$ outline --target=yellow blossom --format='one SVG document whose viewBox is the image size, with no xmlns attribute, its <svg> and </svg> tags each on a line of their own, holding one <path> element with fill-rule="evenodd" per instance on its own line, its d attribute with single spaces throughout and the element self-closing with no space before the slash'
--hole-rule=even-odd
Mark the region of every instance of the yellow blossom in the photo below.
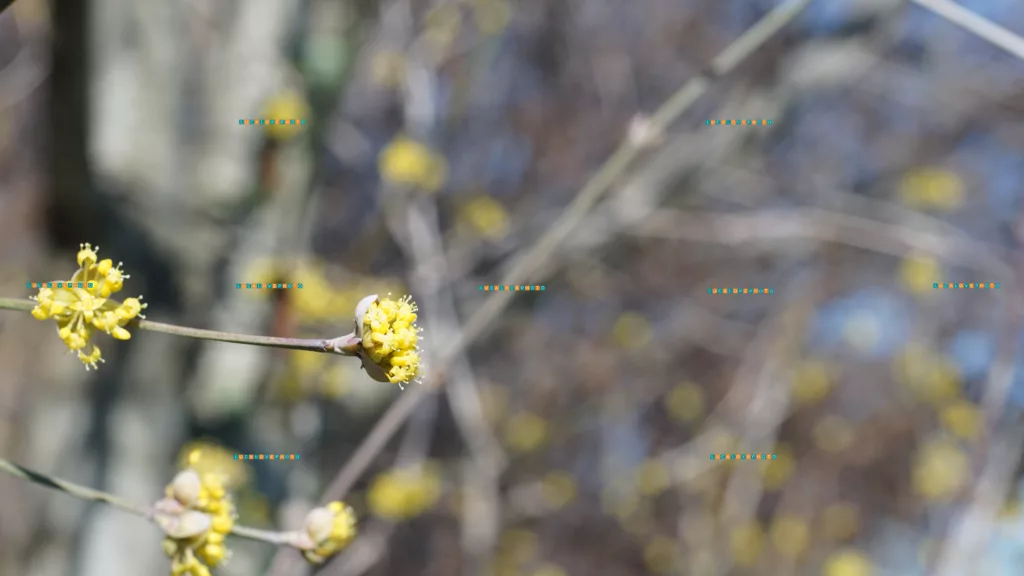
<svg viewBox="0 0 1024 576">
<path fill-rule="evenodd" d="M 665 463 L 657 459 L 648 459 L 641 464 L 636 471 L 636 476 L 635 481 L 637 488 L 642 495 L 649 497 L 657 496 L 663 492 L 669 486 L 671 479 L 670 472 Z"/>
<path fill-rule="evenodd" d="M 913 487 L 917 493 L 928 500 L 939 501 L 948 501 L 954 498 L 970 480 L 970 463 L 967 455 L 959 446 L 947 440 L 938 439 L 929 441 L 920 449 L 915 458 L 912 475 Z"/>
<path fill-rule="evenodd" d="M 313 564 L 321 564 L 331 557 L 347 547 L 355 537 L 357 532 L 357 524 L 355 514 L 351 507 L 341 501 L 333 501 L 324 507 L 316 508 L 309 512 L 306 517 L 304 531 L 300 538 L 300 546 L 306 559 Z"/>
<path fill-rule="evenodd" d="M 75 352 L 87 369 L 94 368 L 102 361 L 100 349 L 93 343 L 90 352 L 84 351 L 96 331 L 102 331 L 119 340 L 127 340 L 132 336 L 124 327 L 137 318 L 145 318 L 140 312 L 147 306 L 138 298 L 127 298 L 122 303 L 109 297 L 121 290 L 125 279 L 130 278 L 122 272 L 120 263 L 116 267 L 110 259 L 98 260 L 97 249 L 89 244 L 82 244 L 77 256 L 79 268 L 69 281 L 53 283 L 53 287 L 40 288 L 39 293 L 32 298 L 37 302 L 31 313 L 38 320 L 56 320 L 58 334 L 71 351 Z"/>
<path fill-rule="evenodd" d="M 735 528 L 730 535 L 730 547 L 733 558 L 738 566 L 749 567 L 754 565 L 761 553 L 764 538 L 762 528 L 757 523 L 751 523 Z"/>
<path fill-rule="evenodd" d="M 824 362 L 816 361 L 807 361 L 797 366 L 793 373 L 791 385 L 794 401 L 801 405 L 809 405 L 824 399 L 833 388 L 836 376 L 833 368 Z"/>
<path fill-rule="evenodd" d="M 629 350 L 637 350 L 642 348 L 648 344 L 653 338 L 653 331 L 650 321 L 645 317 L 636 313 L 628 312 L 621 315 L 614 325 L 612 333 L 615 340 L 620 346 Z"/>
<path fill-rule="evenodd" d="M 830 556 L 826 561 L 822 573 L 823 576 L 871 576 L 873 573 L 873 565 L 862 552 L 852 550 L 845 550 Z"/>
<path fill-rule="evenodd" d="M 771 491 L 779 490 L 792 475 L 796 468 L 796 462 L 792 452 L 788 445 L 781 444 L 775 448 L 775 459 L 767 461 L 763 466 L 764 482 L 765 489 Z"/>
<path fill-rule="evenodd" d="M 671 572 L 679 566 L 681 562 L 677 543 L 673 540 L 664 536 L 657 536 L 647 543 L 643 550 L 644 563 L 651 572 L 657 574 L 666 574 Z"/>
<path fill-rule="evenodd" d="M 909 293 L 916 295 L 931 295 L 936 292 L 933 287 L 933 283 L 940 281 L 942 274 L 942 267 L 935 258 L 926 254 L 911 254 L 902 261 L 899 272 L 900 282 Z"/>
<path fill-rule="evenodd" d="M 554 509 L 560 508 L 571 502 L 575 498 L 576 492 L 576 483 L 573 477 L 567 473 L 555 471 L 548 474 L 541 480 L 542 493 L 547 504 Z"/>
<path fill-rule="evenodd" d="M 264 114 L 267 120 L 274 120 L 275 124 L 266 124 L 265 129 L 269 138 L 281 141 L 292 139 L 304 126 L 300 122 L 307 119 L 309 108 L 303 96 L 296 91 L 286 91 L 275 96 L 267 103 Z M 288 124 L 280 124 L 280 120 L 287 120 Z M 296 121 L 295 125 L 290 124 L 292 119 Z"/>
<path fill-rule="evenodd" d="M 690 382 L 683 382 L 671 389 L 665 399 L 665 405 L 668 412 L 671 417 L 681 423 L 691 423 L 704 415 L 706 403 L 704 392 L 697 384 Z"/>
<path fill-rule="evenodd" d="M 419 375 L 420 365 L 420 357 L 418 344 L 421 330 L 416 324 L 418 308 L 408 296 L 395 301 L 389 297 L 380 298 L 376 296 L 366 297 L 357 307 L 356 319 L 362 343 L 360 354 L 363 360 L 363 366 L 371 376 L 380 381 L 396 383 L 400 385 L 412 381 Z"/>
<path fill-rule="evenodd" d="M 794 559 L 799 557 L 806 551 L 810 538 L 810 532 L 808 522 L 802 518 L 790 515 L 782 515 L 774 520 L 770 530 L 770 537 L 774 546 L 783 557 Z"/>
<path fill-rule="evenodd" d="M 375 477 L 369 489 L 368 498 L 369 507 L 373 513 L 380 517 L 393 520 L 402 520 L 417 517 L 434 506 L 441 494 L 441 480 L 436 466 L 427 464 L 420 466 L 389 470 Z"/>
<path fill-rule="evenodd" d="M 981 410 L 975 405 L 967 400 L 959 399 L 941 409 L 941 422 L 946 429 L 958 437 L 965 440 L 973 440 L 977 438 L 982 428 L 983 422 L 983 416 Z"/>
<path fill-rule="evenodd" d="M 511 416 L 506 423 L 504 431 L 505 440 L 509 447 L 516 452 L 525 453 L 531 452 L 537 449 L 546 441 L 548 434 L 548 426 L 545 420 L 535 414 L 527 412 L 521 412 Z"/>
<path fill-rule="evenodd" d="M 899 193 L 902 201 L 913 207 L 943 211 L 952 211 L 962 205 L 964 200 L 964 183 L 957 173 L 944 168 L 938 167 L 923 167 L 904 174 L 899 186 Z"/>
<path fill-rule="evenodd" d="M 447 164 L 443 157 L 435 153 L 425 146 L 406 136 L 398 136 L 384 148 L 379 157 L 379 170 L 383 180 L 393 185 L 414 187 L 433 192 L 440 189 L 447 179 Z"/>
<path fill-rule="evenodd" d="M 829 505 L 822 513 L 821 520 L 822 533 L 829 539 L 840 541 L 849 539 L 856 535 L 859 528 L 860 517 L 859 510 L 852 503 L 842 502 Z"/>
<path fill-rule="evenodd" d="M 511 19 L 512 11 L 509 3 L 505 0 L 474 0 L 473 5 L 474 15 L 477 25 L 481 32 L 487 35 L 496 35 L 505 29 Z"/>
<path fill-rule="evenodd" d="M 465 204 L 460 210 L 461 223 L 472 229 L 477 235 L 490 240 L 500 240 L 508 235 L 510 228 L 509 217 L 507 211 L 500 203 L 489 196 L 484 195 L 476 197 Z"/>
<path fill-rule="evenodd" d="M 189 458 L 189 467 L 178 473 L 166 488 L 165 498 L 155 505 L 154 519 L 167 535 L 162 547 L 172 560 L 171 575 L 185 575 L 210 574 L 210 568 L 219 566 L 227 560 L 230 555 L 224 544 L 225 538 L 232 530 L 236 515 L 235 507 L 227 490 L 222 476 L 215 474 L 201 474 L 191 467 L 201 459 L 199 451 L 192 453 Z"/>
</svg>

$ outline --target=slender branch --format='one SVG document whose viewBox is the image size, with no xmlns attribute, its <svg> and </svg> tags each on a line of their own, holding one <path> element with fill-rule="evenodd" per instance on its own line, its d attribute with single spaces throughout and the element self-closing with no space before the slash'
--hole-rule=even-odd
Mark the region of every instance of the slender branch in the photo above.
<svg viewBox="0 0 1024 576">
<path fill-rule="evenodd" d="M 997 47 L 1002 49 L 1020 59 L 1024 61 L 1024 38 L 1005 28 L 949 0 L 911 0 L 916 4 L 933 12 L 939 16 Z"/>
<path fill-rule="evenodd" d="M 149 331 L 199 339 L 258 346 L 319 352 L 328 352 L 346 355 L 357 355 L 359 341 L 353 334 L 329 340 L 325 339 L 312 339 L 288 338 L 241 334 L 180 326 L 147 320 L 139 320 L 135 323 L 139 329 Z M 0 298 L 0 309 L 20 311 L 30 311 L 36 304 L 30 300 Z"/>
<path fill-rule="evenodd" d="M 0 457 L 0 469 L 12 476 L 85 500 L 105 503 L 126 512 L 147 518 L 151 516 L 148 508 L 128 501 L 114 495 L 100 491 L 40 473 L 24 467 Z"/>
<path fill-rule="evenodd" d="M 152 521 L 153 515 L 149 507 L 128 501 L 112 494 L 97 490 L 32 470 L 0 457 L 0 470 L 14 477 L 85 500 L 104 503 L 126 512 Z M 241 538 L 258 541 L 280 546 L 290 546 L 293 541 L 293 532 L 280 532 L 236 525 L 232 529 L 232 534 Z"/>
</svg>

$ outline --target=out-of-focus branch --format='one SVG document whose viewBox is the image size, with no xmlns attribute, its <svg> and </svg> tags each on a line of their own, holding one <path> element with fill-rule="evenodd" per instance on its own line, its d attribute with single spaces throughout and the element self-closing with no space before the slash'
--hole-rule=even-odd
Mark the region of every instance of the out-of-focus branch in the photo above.
<svg viewBox="0 0 1024 576">
<path fill-rule="evenodd" d="M 1012 283 L 1015 275 L 996 247 L 966 238 L 890 224 L 815 208 L 797 208 L 741 213 L 708 213 L 662 210 L 634 229 L 633 234 L 640 236 L 735 245 L 755 245 L 772 251 L 778 243 L 806 240 L 840 243 L 893 256 L 903 256 L 912 250 L 930 254 L 947 262 L 974 269 L 986 270 L 993 277 L 1004 283 Z"/>
<path fill-rule="evenodd" d="M 1000 48 L 1024 61 L 1024 39 L 1005 28 L 968 10 L 957 4 L 948 0 L 911 0 L 916 4 L 929 10 L 982 39 Z"/>
</svg>

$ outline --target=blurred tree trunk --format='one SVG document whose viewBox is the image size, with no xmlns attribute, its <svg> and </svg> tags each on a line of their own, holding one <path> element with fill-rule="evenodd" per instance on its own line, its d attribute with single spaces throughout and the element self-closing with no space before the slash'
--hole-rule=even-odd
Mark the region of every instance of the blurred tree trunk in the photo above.
<svg viewBox="0 0 1024 576">
<path fill-rule="evenodd" d="M 50 76 L 48 109 L 50 121 L 49 127 L 50 189 L 47 222 L 50 234 L 62 248 L 76 248 L 81 239 L 86 237 L 98 241 L 88 157 L 89 101 L 88 79 L 89 71 L 89 36 L 88 3 L 77 0 L 52 0 L 52 70 Z M 13 2 L 5 1 L 4 8 Z"/>
</svg>

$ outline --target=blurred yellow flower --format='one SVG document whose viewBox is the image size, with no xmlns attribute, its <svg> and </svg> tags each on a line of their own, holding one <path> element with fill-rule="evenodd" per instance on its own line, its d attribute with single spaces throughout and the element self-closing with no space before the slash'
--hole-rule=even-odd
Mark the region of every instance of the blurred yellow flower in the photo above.
<svg viewBox="0 0 1024 576">
<path fill-rule="evenodd" d="M 379 517 L 391 520 L 405 520 L 419 516 L 433 507 L 441 495 L 441 480 L 437 467 L 429 462 L 422 465 L 398 469 L 393 469 L 380 474 L 372 481 L 367 497 L 370 510 Z"/>
<path fill-rule="evenodd" d="M 635 484 L 641 495 L 648 497 L 653 497 L 662 493 L 669 486 L 671 479 L 670 472 L 665 463 L 658 459 L 647 459 L 638 467 L 635 473 Z"/>
<path fill-rule="evenodd" d="M 621 315 L 616 322 L 613 328 L 613 336 L 616 342 L 621 346 L 629 350 L 636 350 L 645 346 L 652 340 L 653 336 L 652 328 L 648 319 L 639 314 L 628 312 Z"/>
<path fill-rule="evenodd" d="M 460 210 L 461 222 L 474 231 L 477 235 L 490 240 L 501 240 L 508 235 L 510 227 L 508 214 L 503 205 L 489 196 L 483 195 L 469 200 Z"/>
<path fill-rule="evenodd" d="M 957 368 L 951 360 L 920 345 L 912 343 L 906 346 L 894 360 L 893 369 L 896 380 L 905 386 L 919 399 L 937 405 L 942 405 L 957 397 L 960 389 L 959 384 L 960 376 Z"/>
<path fill-rule="evenodd" d="M 947 430 L 961 439 L 970 440 L 976 439 L 981 431 L 983 423 L 983 416 L 981 411 L 975 404 L 963 399 L 959 399 L 941 409 L 941 422 Z"/>
<path fill-rule="evenodd" d="M 400 52 L 388 50 L 384 50 L 376 53 L 372 58 L 371 63 L 371 74 L 374 82 L 388 88 L 399 88 L 404 84 L 407 66 L 405 56 Z"/>
<path fill-rule="evenodd" d="M 810 532 L 808 522 L 802 518 L 790 515 L 782 515 L 774 520 L 770 530 L 770 537 L 773 545 L 783 557 L 795 559 L 801 556 L 807 549 L 810 539 Z"/>
<path fill-rule="evenodd" d="M 836 374 L 836 369 L 825 362 L 812 360 L 803 362 L 794 369 L 791 384 L 793 399 L 797 404 L 806 405 L 818 402 L 828 395 L 834 385 Z"/>
<path fill-rule="evenodd" d="M 664 536 L 657 536 L 645 545 L 643 554 L 646 567 L 652 572 L 656 574 L 666 574 L 671 572 L 678 568 L 681 563 L 681 559 L 676 541 Z"/>
<path fill-rule="evenodd" d="M 533 576 L 568 576 L 567 572 L 564 569 L 557 565 L 552 563 L 543 564 L 534 571 Z"/>
<path fill-rule="evenodd" d="M 545 500 L 549 507 L 556 509 L 562 508 L 573 500 L 576 494 L 576 483 L 572 475 L 564 472 L 554 471 L 547 474 L 541 481 L 542 491 Z"/>
<path fill-rule="evenodd" d="M 855 550 L 845 550 L 832 555 L 826 560 L 822 572 L 823 576 L 871 576 L 874 570 L 873 565 L 863 553 Z"/>
<path fill-rule="evenodd" d="M 938 261 L 929 255 L 923 254 L 911 254 L 901 261 L 899 272 L 899 278 L 902 285 L 907 292 L 916 295 L 933 295 L 936 291 L 933 287 L 933 283 L 942 281 L 942 268 Z"/>
<path fill-rule="evenodd" d="M 460 7 L 450 3 L 444 3 L 436 6 L 427 13 L 424 24 L 423 38 L 433 57 L 438 60 L 445 58 L 450 52 L 461 30 L 462 18 Z"/>
<path fill-rule="evenodd" d="M 447 164 L 444 158 L 418 142 L 404 135 L 400 135 L 390 142 L 379 155 L 379 169 L 382 179 L 392 185 L 414 187 L 431 192 L 436 191 L 443 186 L 447 178 Z"/>
<path fill-rule="evenodd" d="M 825 452 L 835 453 L 843 451 L 851 445 L 855 436 L 854 428 L 847 420 L 837 415 L 830 414 L 822 417 L 814 427 L 813 435 L 817 446 Z"/>
<path fill-rule="evenodd" d="M 763 546 L 764 536 L 763 530 L 759 524 L 755 523 L 749 523 L 749 524 L 733 529 L 730 535 L 730 548 L 733 558 L 737 565 L 744 567 L 750 567 L 755 565 L 760 555 Z"/>
<path fill-rule="evenodd" d="M 836 541 L 841 541 L 850 539 L 855 536 L 859 528 L 860 516 L 858 508 L 851 503 L 841 502 L 829 505 L 822 513 L 821 520 L 821 529 L 826 538 Z"/>
<path fill-rule="evenodd" d="M 693 382 L 683 382 L 671 389 L 665 398 L 665 403 L 668 414 L 677 421 L 683 423 L 691 423 L 704 415 L 706 403 L 703 390 Z"/>
<path fill-rule="evenodd" d="M 510 22 L 512 13 L 511 8 L 506 0 L 473 0 L 474 15 L 478 28 L 486 35 L 494 35 L 498 34 L 504 30 Z"/>
<path fill-rule="evenodd" d="M 774 453 L 777 458 L 767 461 L 763 466 L 764 486 L 767 491 L 775 491 L 781 489 L 785 483 L 792 475 L 795 470 L 796 466 L 794 455 L 788 445 L 780 444 L 775 449 Z"/>
<path fill-rule="evenodd" d="M 179 452 L 178 461 L 179 467 L 183 469 L 188 468 L 192 469 L 202 476 L 214 475 L 222 478 L 226 489 L 234 491 L 244 486 L 250 478 L 250 468 L 242 461 L 233 459 L 235 452 L 219 444 L 205 440 L 199 440 L 186 443 Z"/>
<path fill-rule="evenodd" d="M 504 435 L 507 445 L 516 452 L 525 453 L 531 452 L 537 449 L 546 441 L 548 434 L 548 426 L 546 421 L 535 414 L 528 412 L 521 412 L 511 416 L 505 424 Z"/>
<path fill-rule="evenodd" d="M 519 564 L 527 561 L 536 556 L 539 545 L 539 540 L 536 534 L 528 530 L 521 528 L 512 528 L 505 531 L 501 536 L 499 540 L 498 552 L 500 556 L 513 563 Z"/>
<path fill-rule="evenodd" d="M 956 173 L 942 167 L 924 167 L 909 172 L 904 175 L 899 186 L 899 194 L 903 202 L 915 208 L 951 211 L 961 206 L 964 200 L 964 184 L 962 180 Z"/>
<path fill-rule="evenodd" d="M 970 473 L 970 463 L 967 455 L 959 446 L 947 440 L 940 439 L 928 441 L 921 447 L 915 457 L 912 474 L 913 487 L 916 493 L 927 500 L 940 501 L 948 501 L 954 498 L 969 481 Z"/>
<path fill-rule="evenodd" d="M 291 139 L 305 126 L 300 125 L 300 120 L 308 120 L 309 110 L 308 105 L 304 97 L 296 91 L 287 91 L 279 94 L 270 99 L 265 106 L 264 117 L 269 120 L 276 120 L 274 124 L 267 124 L 265 128 L 268 136 L 273 139 L 283 141 Z M 278 120 L 289 120 L 287 125 L 277 123 Z M 295 125 L 289 123 L 292 119 L 297 120 Z"/>
</svg>

